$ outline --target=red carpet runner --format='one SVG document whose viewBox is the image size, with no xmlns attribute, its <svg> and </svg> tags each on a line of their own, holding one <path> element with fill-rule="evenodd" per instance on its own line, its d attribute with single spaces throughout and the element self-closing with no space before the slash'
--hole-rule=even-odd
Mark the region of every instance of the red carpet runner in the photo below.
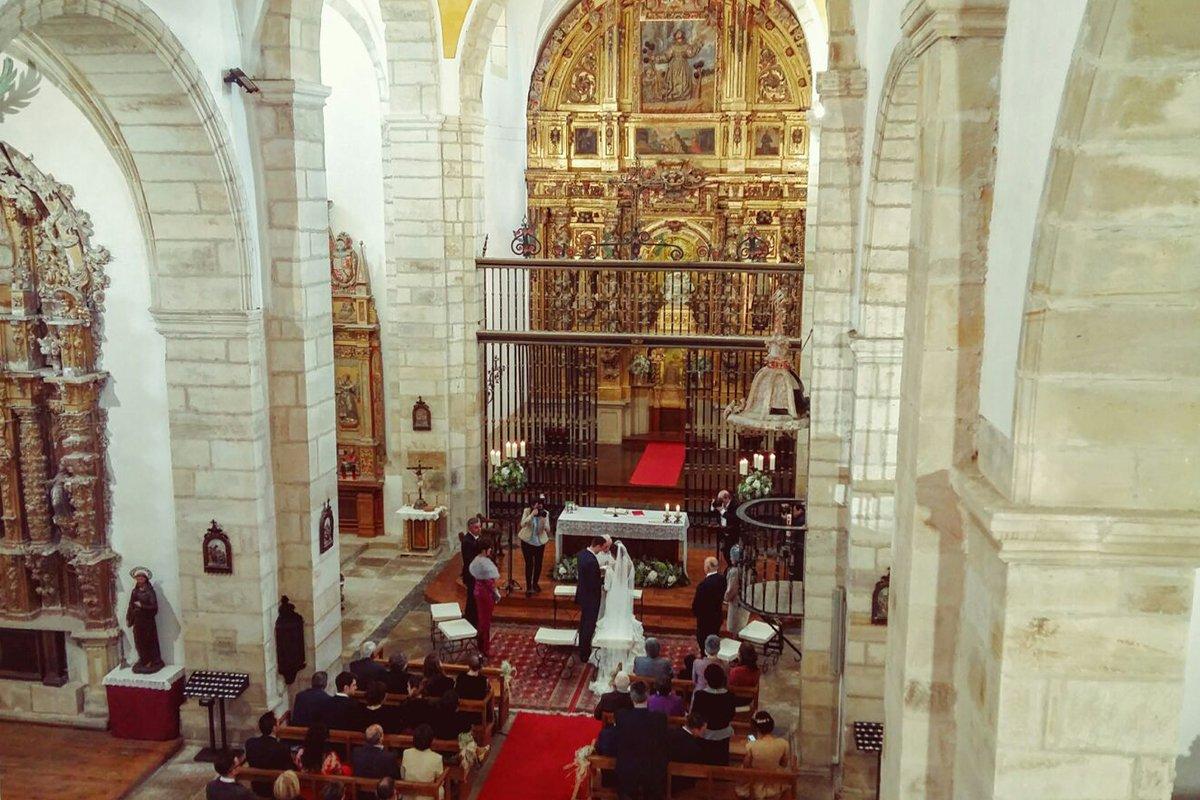
<svg viewBox="0 0 1200 800">
<path fill-rule="evenodd" d="M 574 778 L 562 768 L 573 761 L 576 750 L 594 741 L 601 724 L 589 717 L 548 715 L 524 712 L 517 714 L 477 800 L 569 800 Z"/>
<path fill-rule="evenodd" d="M 678 483 L 685 459 L 685 445 L 677 442 L 649 442 L 646 447 L 630 479 L 630 485 L 647 486 L 674 487 Z"/>
</svg>

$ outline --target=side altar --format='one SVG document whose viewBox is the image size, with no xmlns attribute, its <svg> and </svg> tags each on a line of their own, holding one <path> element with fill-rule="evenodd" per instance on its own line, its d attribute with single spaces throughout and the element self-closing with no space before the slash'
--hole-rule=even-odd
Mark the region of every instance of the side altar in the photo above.
<svg viewBox="0 0 1200 800">
<path fill-rule="evenodd" d="M 633 559 L 653 558 L 686 565 L 688 552 L 687 534 L 689 522 L 687 513 L 648 510 L 586 507 L 576 507 L 562 512 L 555 527 L 555 545 L 557 553 L 565 555 L 574 553 L 587 546 L 592 536 L 605 535 L 624 542 Z"/>
</svg>

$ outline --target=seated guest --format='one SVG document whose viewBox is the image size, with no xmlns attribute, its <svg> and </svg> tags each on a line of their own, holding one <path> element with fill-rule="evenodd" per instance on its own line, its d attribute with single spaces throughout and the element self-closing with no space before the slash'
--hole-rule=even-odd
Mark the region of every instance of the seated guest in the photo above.
<svg viewBox="0 0 1200 800">
<path fill-rule="evenodd" d="M 377 644 L 371 641 L 367 641 L 362 644 L 360 649 L 361 657 L 348 665 L 348 670 L 354 675 L 359 686 L 364 687 L 368 686 L 375 681 L 386 681 L 388 671 L 387 667 L 375 660 L 374 655 L 377 649 Z"/>
<path fill-rule="evenodd" d="M 336 751 L 328 744 L 328 727 L 319 724 L 309 726 L 304 742 L 296 752 L 294 758 L 295 765 L 301 772 L 324 775 L 350 775 L 350 769 L 342 765 Z"/>
<path fill-rule="evenodd" d="M 617 753 L 617 731 L 614 724 L 608 724 L 603 727 L 598 734 L 594 747 L 594 754 L 609 757 L 615 757 Z M 611 789 L 616 787 L 615 775 L 611 769 L 601 770 L 601 787 Z"/>
<path fill-rule="evenodd" d="M 634 707 L 629 695 L 630 687 L 630 677 L 624 672 L 617 672 L 612 681 L 613 690 L 605 693 L 601 696 L 594 710 L 594 719 L 603 720 L 605 713 L 614 713 L 619 710 Z"/>
<path fill-rule="evenodd" d="M 706 687 L 693 693 L 691 711 L 701 714 L 707 722 L 705 739 L 712 763 L 723 766 L 728 765 L 730 741 L 733 734 L 732 721 L 735 714 L 735 698 L 726 688 L 727 678 L 723 667 L 718 663 L 710 663 L 705 670 Z"/>
<path fill-rule="evenodd" d="M 661 645 L 657 639 L 650 637 L 645 640 L 645 655 L 635 657 L 633 664 L 633 673 L 638 676 L 653 678 L 656 682 L 659 677 L 671 678 L 673 671 L 673 667 L 669 659 L 661 656 Z"/>
<path fill-rule="evenodd" d="M 360 720 L 362 716 L 362 704 L 351 696 L 357 689 L 357 683 L 353 674 L 347 671 L 340 672 L 335 680 L 336 693 L 330 700 L 323 722 L 329 729 L 338 730 L 358 730 Z"/>
<path fill-rule="evenodd" d="M 432 724 L 432 702 L 420 695 L 421 679 L 413 676 L 410 686 L 410 692 L 398 709 L 399 724 L 403 731 L 411 731 L 422 724 Z"/>
<path fill-rule="evenodd" d="M 435 782 L 443 770 L 443 761 L 440 754 L 430 749 L 434 736 L 432 727 L 422 724 L 413 733 L 413 746 L 404 751 L 401 763 L 401 780 L 413 782 Z M 419 800 L 417 795 L 404 795 L 402 800 Z"/>
<path fill-rule="evenodd" d="M 384 680 L 389 694 L 408 694 L 409 690 L 410 676 L 407 666 L 407 660 L 403 653 L 392 653 L 388 660 L 387 675 Z"/>
<path fill-rule="evenodd" d="M 751 721 L 754 734 L 753 740 L 747 743 L 743 764 L 744 768 L 772 771 L 785 771 L 788 767 L 790 759 L 790 750 L 787 740 L 774 735 L 774 721 L 771 715 L 764 710 L 759 710 L 753 716 Z M 786 783 L 752 783 L 735 787 L 738 796 L 755 800 L 770 800 L 784 794 Z"/>
<path fill-rule="evenodd" d="M 358 727 L 364 730 L 372 725 L 380 725 L 386 734 L 398 734 L 403 730 L 399 706 L 385 705 L 386 693 L 386 684 L 382 681 L 375 681 L 367 685 Z"/>
<path fill-rule="evenodd" d="M 684 656 L 682 668 L 677 673 L 675 677 L 678 679 L 691 681 L 693 678 L 693 670 L 696 659 L 696 654 L 689 653 Z"/>
<path fill-rule="evenodd" d="M 258 724 L 260 735 L 247 740 L 245 746 L 245 758 L 248 765 L 253 768 L 275 770 L 289 770 L 293 765 L 290 748 L 277 738 L 279 724 L 274 712 L 268 712 L 259 717 Z M 260 797 L 271 797 L 273 787 L 269 781 L 256 781 L 251 784 L 252 791 Z"/>
<path fill-rule="evenodd" d="M 658 711 L 669 717 L 682 716 L 685 710 L 685 705 L 682 697 L 673 691 L 671 678 L 660 676 L 655 683 L 654 694 L 648 699 L 648 708 L 652 711 Z"/>
<path fill-rule="evenodd" d="M 432 719 L 432 725 L 435 739 L 457 741 L 460 734 L 471 731 L 471 721 L 465 713 L 459 711 L 458 704 L 458 695 L 453 689 L 449 689 L 433 704 Z"/>
<path fill-rule="evenodd" d="M 666 717 L 647 708 L 647 688 L 643 682 L 637 680 L 630 688 L 629 694 L 633 707 L 619 710 L 615 715 L 617 747 L 615 770 L 620 796 L 653 798 L 660 797 L 666 781 L 668 757 L 664 743 L 668 729 Z"/>
<path fill-rule="evenodd" d="M 461 699 L 484 700 L 489 690 L 489 683 L 487 677 L 481 674 L 482 666 L 482 658 L 478 655 L 471 655 L 467 662 L 467 671 L 458 675 L 455 681 L 454 688 Z"/>
<path fill-rule="evenodd" d="M 326 690 L 328 678 L 327 673 L 322 670 L 314 673 L 311 679 L 311 688 L 301 691 L 296 695 L 290 717 L 291 724 L 298 726 L 308 726 L 323 721 L 331 699 Z"/>
<path fill-rule="evenodd" d="M 376 788 L 375 796 L 376 800 L 396 800 L 397 796 L 396 792 L 395 779 L 388 777 L 381 780 Z"/>
<path fill-rule="evenodd" d="M 386 748 L 383 743 L 384 735 L 383 729 L 378 723 L 365 728 L 365 744 L 354 748 L 351 757 L 352 772 L 356 777 L 377 778 L 391 777 L 395 778 L 399 776 L 398 756 L 395 752 Z"/>
<path fill-rule="evenodd" d="M 694 691 L 705 689 L 707 669 L 711 665 L 717 665 L 724 675 L 724 667 L 717 657 L 720 649 L 720 638 L 715 635 L 709 635 L 705 641 L 705 656 L 694 661 L 691 678 L 694 683 Z"/>
<path fill-rule="evenodd" d="M 273 787 L 273 800 L 297 800 L 301 797 L 299 776 L 290 768 L 283 772 L 275 779 Z"/>
<path fill-rule="evenodd" d="M 701 764 L 706 763 L 709 755 L 704 737 L 706 730 L 706 725 L 703 716 L 693 711 L 687 715 L 684 725 L 680 727 L 672 727 L 668 732 L 667 745 L 668 757 L 671 762 Z M 684 777 L 675 777 L 671 779 L 672 794 L 684 791 L 695 785 L 697 779 Z"/>
<path fill-rule="evenodd" d="M 255 796 L 250 789 L 237 783 L 232 774 L 240 762 L 232 753 L 222 752 L 216 755 L 213 765 L 218 776 L 206 785 L 206 800 L 254 800 Z"/>
<path fill-rule="evenodd" d="M 733 687 L 753 687 L 758 685 L 761 674 L 758 664 L 758 652 L 750 642 L 743 642 L 739 648 L 738 656 L 731 663 L 728 678 L 728 686 Z"/>
<path fill-rule="evenodd" d="M 429 699 L 435 699 L 443 694 L 447 690 L 453 688 L 454 682 L 443 671 L 437 655 L 431 653 L 425 657 L 423 665 L 423 677 L 420 690 L 422 696 Z"/>
<path fill-rule="evenodd" d="M 344 786 L 338 782 L 325 785 L 320 794 L 321 800 L 346 800 L 346 791 Z"/>
</svg>

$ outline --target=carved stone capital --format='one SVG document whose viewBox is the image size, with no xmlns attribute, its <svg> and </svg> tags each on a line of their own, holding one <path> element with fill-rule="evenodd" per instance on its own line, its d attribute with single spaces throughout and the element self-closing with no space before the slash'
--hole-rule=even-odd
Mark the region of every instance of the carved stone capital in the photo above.
<svg viewBox="0 0 1200 800">
<path fill-rule="evenodd" d="M 827 103 L 837 99 L 859 99 L 864 97 L 867 85 L 867 74 L 865 69 L 859 68 L 834 68 L 817 74 L 815 78 L 815 85 L 823 103 Z"/>
<path fill-rule="evenodd" d="M 166 339 L 218 339 L 245 338 L 249 336 L 261 336 L 263 331 L 263 315 L 260 309 L 237 311 L 220 310 L 202 311 L 180 311 L 161 309 L 150 309 L 158 331 Z"/>
<path fill-rule="evenodd" d="M 289 105 L 299 107 L 322 108 L 331 92 L 331 88 L 322 84 L 303 80 L 273 79 L 255 79 L 255 83 L 259 86 L 258 101 L 264 105 L 277 106 Z"/>
<path fill-rule="evenodd" d="M 905 35 L 911 42 L 913 57 L 917 57 L 939 40 L 946 39 L 979 38 L 1002 38 L 1005 32 L 1008 0 L 911 0 L 902 13 L 902 27 Z"/>
</svg>

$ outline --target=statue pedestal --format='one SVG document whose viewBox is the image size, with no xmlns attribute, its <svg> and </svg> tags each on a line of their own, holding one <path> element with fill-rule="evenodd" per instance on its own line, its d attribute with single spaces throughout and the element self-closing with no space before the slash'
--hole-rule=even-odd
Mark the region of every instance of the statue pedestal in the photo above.
<svg viewBox="0 0 1200 800">
<path fill-rule="evenodd" d="M 420 555 L 433 555 L 438 552 L 446 538 L 446 508 L 441 506 L 429 509 L 418 509 L 411 506 L 403 506 L 395 512 L 404 522 L 404 547 L 407 552 Z"/>
<path fill-rule="evenodd" d="M 183 702 L 184 671 L 182 666 L 169 665 L 152 674 L 134 674 L 131 667 L 116 668 L 102 680 L 107 692 L 110 728 L 115 738 L 162 741 L 180 738 L 180 708 Z"/>
</svg>

